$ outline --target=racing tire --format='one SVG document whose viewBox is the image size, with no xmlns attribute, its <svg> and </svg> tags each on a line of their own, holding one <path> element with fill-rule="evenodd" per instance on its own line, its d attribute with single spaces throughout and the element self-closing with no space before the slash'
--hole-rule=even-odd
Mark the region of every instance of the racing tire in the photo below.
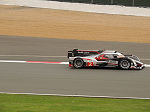
<svg viewBox="0 0 150 112">
<path fill-rule="evenodd" d="M 120 69 L 122 69 L 126 70 L 130 69 L 131 65 L 131 64 L 130 60 L 126 59 L 122 59 L 119 61 L 119 65 L 118 65 Z"/>
<path fill-rule="evenodd" d="M 73 64 L 74 68 L 80 69 L 78 68 L 83 68 L 84 64 L 84 63 L 83 59 L 79 58 L 78 58 L 74 60 Z"/>
</svg>

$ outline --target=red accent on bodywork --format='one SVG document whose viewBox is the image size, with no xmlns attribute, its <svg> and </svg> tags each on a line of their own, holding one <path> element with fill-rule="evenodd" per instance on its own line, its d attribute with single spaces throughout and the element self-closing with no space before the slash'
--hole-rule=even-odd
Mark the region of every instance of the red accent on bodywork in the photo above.
<svg viewBox="0 0 150 112">
<path fill-rule="evenodd" d="M 73 65 L 71 64 L 69 64 L 69 67 L 73 67 Z"/>
<path fill-rule="evenodd" d="M 141 64 L 137 64 L 137 67 L 141 67 L 143 65 Z"/>
<path fill-rule="evenodd" d="M 81 58 L 86 60 L 90 60 L 92 59 L 85 58 Z"/>
<path fill-rule="evenodd" d="M 133 66 L 132 66 L 129 68 L 137 68 Z"/>
<path fill-rule="evenodd" d="M 105 58 L 104 55 L 105 54 L 101 55 L 100 56 L 95 58 L 95 59 L 99 61 L 100 60 L 108 60 L 110 58 Z"/>
</svg>

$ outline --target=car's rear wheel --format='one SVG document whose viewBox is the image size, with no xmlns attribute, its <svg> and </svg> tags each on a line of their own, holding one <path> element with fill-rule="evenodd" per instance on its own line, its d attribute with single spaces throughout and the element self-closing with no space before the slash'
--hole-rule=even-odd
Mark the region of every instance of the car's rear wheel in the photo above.
<svg viewBox="0 0 150 112">
<path fill-rule="evenodd" d="M 73 65 L 75 68 L 82 68 L 84 66 L 84 62 L 83 59 L 79 58 L 78 58 L 74 60 Z"/>
<path fill-rule="evenodd" d="M 130 68 L 131 67 L 131 63 L 130 60 L 126 59 L 121 59 L 119 62 L 119 68 L 126 70 Z"/>
</svg>

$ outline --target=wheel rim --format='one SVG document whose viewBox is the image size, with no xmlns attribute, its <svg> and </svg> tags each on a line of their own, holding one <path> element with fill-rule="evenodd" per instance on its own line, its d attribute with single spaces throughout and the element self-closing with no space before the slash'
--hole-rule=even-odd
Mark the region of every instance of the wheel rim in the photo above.
<svg viewBox="0 0 150 112">
<path fill-rule="evenodd" d="M 128 69 L 130 67 L 130 63 L 126 60 L 123 60 L 123 62 L 122 60 L 120 64 L 121 68 L 125 69 Z"/>
<path fill-rule="evenodd" d="M 74 63 L 74 66 L 77 68 L 79 68 L 83 66 L 83 61 L 80 59 L 76 59 Z"/>
</svg>

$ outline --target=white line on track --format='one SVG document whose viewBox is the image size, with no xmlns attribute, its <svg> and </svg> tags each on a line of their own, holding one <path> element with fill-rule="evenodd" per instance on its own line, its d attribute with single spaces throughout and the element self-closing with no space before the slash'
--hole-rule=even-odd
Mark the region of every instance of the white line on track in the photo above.
<svg viewBox="0 0 150 112">
<path fill-rule="evenodd" d="M 25 61 L 11 60 L 0 60 L 0 63 L 34 63 L 38 64 L 36 63 L 41 64 L 69 64 L 69 62 L 53 62 L 39 61 Z M 150 67 L 150 64 L 144 64 L 145 67 Z"/>
<path fill-rule="evenodd" d="M 69 62 L 62 62 L 59 64 L 69 64 Z"/>
<path fill-rule="evenodd" d="M 146 60 L 150 61 L 150 59 L 139 59 L 142 60 Z"/>
<path fill-rule="evenodd" d="M 0 63 L 32 63 L 45 64 L 69 64 L 69 62 L 54 62 L 40 61 L 25 61 L 11 60 L 0 60 Z"/>
<path fill-rule="evenodd" d="M 10 60 L 0 60 L 1 63 L 26 63 L 26 61 L 22 61 Z"/>
<path fill-rule="evenodd" d="M 150 99 L 150 98 L 134 97 L 121 97 L 107 96 L 98 96 L 84 95 L 72 95 L 58 94 L 46 94 L 32 93 L 20 93 L 6 92 L 0 92 L 2 94 L 18 94 L 31 95 L 37 95 L 41 96 L 39 95 L 46 96 L 57 96 L 70 97 L 81 97 L 94 98 L 107 98 L 120 99 Z"/>
<path fill-rule="evenodd" d="M 0 57 L 45 57 L 49 58 L 50 57 L 55 57 L 53 58 L 57 57 L 55 58 L 60 57 L 64 58 L 62 57 L 66 58 L 68 56 L 46 56 L 34 55 L 0 55 Z"/>
<path fill-rule="evenodd" d="M 0 57 L 39 57 L 43 58 L 41 57 L 46 58 L 67 58 L 67 56 L 49 56 L 35 55 L 0 55 Z M 140 60 L 149 60 L 150 62 L 150 59 L 140 58 Z"/>
<path fill-rule="evenodd" d="M 146 64 L 144 66 L 146 67 L 150 67 L 150 65 Z"/>
</svg>

